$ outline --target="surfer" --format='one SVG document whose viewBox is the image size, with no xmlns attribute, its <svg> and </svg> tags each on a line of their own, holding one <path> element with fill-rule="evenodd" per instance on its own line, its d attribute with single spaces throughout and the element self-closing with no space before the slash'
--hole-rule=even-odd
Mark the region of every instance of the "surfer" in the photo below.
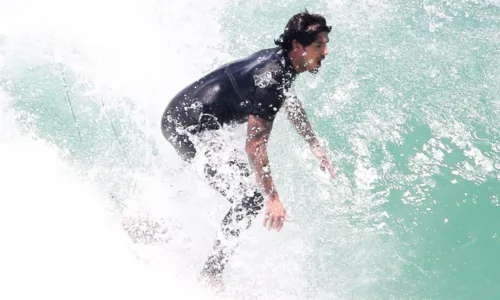
<svg viewBox="0 0 500 300">
<path fill-rule="evenodd" d="M 314 156 L 319 159 L 321 169 L 334 176 L 334 169 L 313 130 L 301 102 L 292 91 L 292 84 L 298 74 L 305 72 L 317 73 L 328 53 L 327 46 L 331 26 L 327 26 L 325 18 L 318 14 L 312 14 L 306 10 L 291 17 L 283 32 L 275 42 L 276 47 L 262 50 L 218 68 L 181 90 L 169 103 L 164 112 L 161 122 L 161 129 L 164 136 L 172 145 L 183 160 L 190 162 L 198 155 L 208 155 L 221 149 L 213 146 L 209 151 L 200 151 L 195 145 L 193 138 L 209 131 L 219 130 L 226 126 L 247 123 L 247 132 L 245 149 L 250 165 L 243 160 L 233 158 L 228 160 L 224 166 L 207 163 L 204 170 L 207 182 L 233 204 L 223 219 L 211 253 L 206 261 L 202 271 L 202 277 L 213 283 L 220 282 L 220 277 L 226 264 L 237 246 L 240 233 L 248 227 L 265 205 L 264 225 L 269 229 L 281 230 L 287 215 L 272 178 L 267 150 L 267 146 L 275 117 L 280 108 L 284 107 L 288 118 L 310 147 Z M 231 178 L 223 178 L 221 168 L 233 170 Z"/>
</svg>

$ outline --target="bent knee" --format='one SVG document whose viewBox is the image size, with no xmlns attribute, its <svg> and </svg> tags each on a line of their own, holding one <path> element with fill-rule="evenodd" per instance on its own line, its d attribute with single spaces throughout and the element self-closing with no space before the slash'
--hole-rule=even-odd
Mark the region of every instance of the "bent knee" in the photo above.
<svg viewBox="0 0 500 300">
<path fill-rule="evenodd" d="M 264 206 L 264 199 L 263 195 L 259 192 L 255 191 L 253 196 L 247 196 L 243 199 L 242 204 L 243 207 L 246 211 L 248 216 L 249 215 L 256 216 L 261 211 Z"/>
</svg>

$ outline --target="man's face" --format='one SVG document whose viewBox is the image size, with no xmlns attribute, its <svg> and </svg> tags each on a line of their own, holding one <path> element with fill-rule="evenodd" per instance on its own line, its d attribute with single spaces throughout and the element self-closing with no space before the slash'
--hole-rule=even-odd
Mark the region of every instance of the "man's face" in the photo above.
<svg viewBox="0 0 500 300">
<path fill-rule="evenodd" d="M 328 53 L 327 44 L 329 42 L 328 33 L 326 32 L 322 32 L 317 35 L 315 41 L 307 47 L 303 47 L 303 54 L 302 52 L 303 61 L 302 61 L 304 68 L 308 71 L 312 73 L 317 73 L 321 65 L 321 61 L 325 58 Z"/>
</svg>

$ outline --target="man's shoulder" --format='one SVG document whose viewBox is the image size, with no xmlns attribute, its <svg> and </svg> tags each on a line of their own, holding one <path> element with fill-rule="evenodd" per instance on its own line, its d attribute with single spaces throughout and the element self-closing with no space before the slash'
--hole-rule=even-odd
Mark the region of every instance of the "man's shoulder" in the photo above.
<svg viewBox="0 0 500 300">
<path fill-rule="evenodd" d="M 293 68 L 289 60 L 284 52 L 281 48 L 272 48 L 268 49 L 264 49 L 257 52 L 254 55 L 258 57 L 257 62 L 254 66 L 254 75 L 261 76 L 270 76 L 275 79 L 281 83 L 285 84 L 289 84 L 293 82 L 296 76 L 296 72 L 294 72 Z"/>
<path fill-rule="evenodd" d="M 259 61 L 263 64 L 261 65 L 267 66 L 271 68 L 283 68 L 285 63 L 284 58 L 283 51 L 279 48 L 271 48 L 267 49 L 263 49 L 259 51 L 254 53 L 254 56 L 256 56 L 258 61 Z"/>
<path fill-rule="evenodd" d="M 253 69 L 257 70 L 268 67 L 270 68 L 275 67 L 281 67 L 283 63 L 283 55 L 280 48 L 266 48 L 254 52 L 248 55 L 237 60 L 230 62 L 225 67 L 231 69 L 241 67 Z"/>
<path fill-rule="evenodd" d="M 267 48 L 261 49 L 252 53 L 252 54 L 248 55 L 251 56 L 261 57 L 261 59 L 266 59 L 264 58 L 271 59 L 275 59 L 282 55 L 282 50 L 278 47 L 274 47 L 272 48 Z"/>
<path fill-rule="evenodd" d="M 264 49 L 255 53 L 256 58 L 253 70 L 253 78 L 267 78 L 275 83 L 281 83 L 283 80 L 283 75 L 285 71 L 285 60 L 280 48 L 273 48 L 269 49 Z"/>
</svg>

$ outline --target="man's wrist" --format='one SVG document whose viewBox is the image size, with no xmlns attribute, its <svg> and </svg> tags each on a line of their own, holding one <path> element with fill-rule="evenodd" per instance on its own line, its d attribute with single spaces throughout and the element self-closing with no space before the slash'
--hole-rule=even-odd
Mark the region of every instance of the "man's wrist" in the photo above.
<svg viewBox="0 0 500 300">
<path fill-rule="evenodd" d="M 321 148 L 321 146 L 320 142 L 317 138 L 313 138 L 309 140 L 309 144 L 311 148 Z"/>
<path fill-rule="evenodd" d="M 268 200 L 271 202 L 278 202 L 280 201 L 278 193 L 275 191 L 272 192 L 267 195 Z"/>
</svg>

